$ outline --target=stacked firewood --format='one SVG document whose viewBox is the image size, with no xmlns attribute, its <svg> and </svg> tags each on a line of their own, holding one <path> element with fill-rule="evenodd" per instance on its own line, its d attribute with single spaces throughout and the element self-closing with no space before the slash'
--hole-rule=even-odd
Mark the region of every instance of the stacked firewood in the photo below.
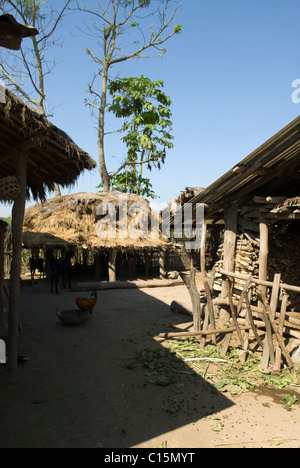
<svg viewBox="0 0 300 468">
<path fill-rule="evenodd" d="M 296 286 L 300 284 L 300 234 L 296 232 L 285 233 L 283 229 L 270 232 L 269 243 L 268 270 L 268 280 L 273 280 L 275 274 L 281 273 L 282 282 Z M 259 275 L 259 256 L 260 244 L 259 239 L 255 237 L 253 233 L 248 232 L 244 232 L 238 235 L 236 249 L 235 273 L 239 273 L 244 275 L 258 277 Z M 291 294 L 290 300 L 293 308 L 300 311 L 300 303 L 299 294 Z M 223 267 L 223 244 L 221 244 L 218 251 L 219 260 L 215 264 L 216 269 Z M 221 291 L 222 275 L 217 273 L 215 279 L 214 287 L 216 291 Z M 237 279 L 235 281 L 235 289 L 241 292 L 246 281 Z M 253 299 L 256 299 L 256 289 L 254 286 L 253 291 Z"/>
<path fill-rule="evenodd" d="M 258 276 L 259 254 L 259 242 L 248 234 L 243 233 L 237 237 L 236 253 L 235 268 L 235 272 L 245 275 Z M 223 244 L 221 244 L 217 253 L 220 259 L 216 262 L 215 266 L 216 270 L 223 267 Z M 214 288 L 216 291 L 221 290 L 222 279 L 222 275 L 216 272 L 214 284 Z M 235 282 L 235 288 L 238 294 L 242 290 L 246 281 L 237 279 Z"/>
</svg>

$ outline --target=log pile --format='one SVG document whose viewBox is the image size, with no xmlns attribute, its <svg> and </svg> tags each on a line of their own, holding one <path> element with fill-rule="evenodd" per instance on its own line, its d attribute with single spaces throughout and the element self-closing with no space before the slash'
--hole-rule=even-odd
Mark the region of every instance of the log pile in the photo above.
<svg viewBox="0 0 300 468">
<path fill-rule="evenodd" d="M 237 237 L 235 267 L 235 272 L 244 275 L 258 276 L 259 256 L 259 242 L 250 235 L 250 233 L 242 233 Z M 217 270 L 223 266 L 223 244 L 221 244 L 218 251 L 219 261 L 216 262 L 215 266 L 217 273 L 215 274 L 214 289 L 216 291 L 221 291 L 222 281 L 222 275 Z M 246 281 L 242 279 L 238 279 L 235 283 L 235 288 L 234 295 L 240 294 L 243 289 Z M 256 292 L 256 288 L 253 289 L 254 297 L 257 297 Z"/>
<path fill-rule="evenodd" d="M 300 285 L 300 232 L 296 231 L 298 226 L 294 227 L 287 223 L 283 223 L 282 225 L 271 228 L 269 239 L 268 272 L 268 279 L 272 279 L 274 275 L 280 273 L 283 282 L 289 284 Z M 244 275 L 250 275 L 258 278 L 259 273 L 260 240 L 253 232 L 245 230 L 238 233 L 236 247 L 235 268 L 234 272 Z M 290 299 L 293 309 L 300 311 L 300 301 L 299 294 L 291 292 Z M 223 244 L 221 244 L 218 251 L 219 260 L 214 264 L 217 270 L 223 267 Z M 215 277 L 214 288 L 217 291 L 221 291 L 222 277 L 221 273 L 216 273 Z M 245 284 L 244 280 L 237 279 L 235 283 L 235 293 L 239 294 Z M 257 287 L 253 287 L 253 299 L 257 299 Z"/>
</svg>

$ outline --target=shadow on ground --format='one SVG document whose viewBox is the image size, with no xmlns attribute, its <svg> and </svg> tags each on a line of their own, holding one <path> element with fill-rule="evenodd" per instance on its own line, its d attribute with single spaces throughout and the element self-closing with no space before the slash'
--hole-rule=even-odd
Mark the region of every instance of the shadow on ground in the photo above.
<svg viewBox="0 0 300 468">
<path fill-rule="evenodd" d="M 142 446 L 145 441 L 163 442 L 166 433 L 194 423 L 207 416 L 228 408 L 233 403 L 195 373 L 179 359 L 166 355 L 167 350 L 152 338 L 159 333 L 172 330 L 172 326 L 186 321 L 186 317 L 172 314 L 169 306 L 173 299 L 180 299 L 180 294 L 185 294 L 185 287 L 145 289 L 99 291 L 97 304 L 93 313 L 83 325 L 72 327 L 63 326 L 56 317 L 56 309 L 74 308 L 76 296 L 83 294 L 66 291 L 57 296 L 48 293 L 48 286 L 42 282 L 22 289 L 21 308 L 23 327 L 20 337 L 19 353 L 29 358 L 28 362 L 20 364 L 17 380 L 13 382 L 6 372 L 6 365 L 0 368 L 0 394 L 1 398 L 0 417 L 0 448 L 95 448 L 99 447 L 118 448 Z M 199 433 L 199 448 L 203 435 Z M 184 440 L 178 445 L 184 448 Z"/>
</svg>

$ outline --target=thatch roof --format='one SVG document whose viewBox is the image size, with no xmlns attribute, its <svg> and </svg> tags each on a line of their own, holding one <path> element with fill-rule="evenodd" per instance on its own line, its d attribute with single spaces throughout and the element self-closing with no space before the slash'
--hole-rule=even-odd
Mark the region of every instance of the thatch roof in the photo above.
<svg viewBox="0 0 300 468">
<path fill-rule="evenodd" d="M 42 116 L 10 91 L 5 88 L 5 99 L 0 99 L 0 125 L 1 129 L 0 150 L 0 179 L 15 175 L 15 164 L 12 150 L 19 150 L 29 155 L 27 166 L 27 197 L 32 196 L 36 201 L 45 200 L 47 191 L 53 191 L 55 182 L 62 187 L 68 187 L 73 185 L 82 171 L 86 169 L 91 170 L 96 167 L 95 161 L 84 151 L 77 146 L 67 134 L 52 124 L 47 118 Z"/>
<path fill-rule="evenodd" d="M 57 248 L 70 245 L 75 245 L 80 248 L 97 250 L 116 248 L 120 250 L 125 249 L 133 250 L 143 248 L 151 249 L 162 248 L 167 245 L 166 241 L 158 237 L 152 237 L 150 232 L 151 212 L 149 204 L 139 195 L 130 194 L 124 199 L 124 194 L 110 193 L 79 193 L 51 199 L 44 203 L 35 205 L 28 208 L 25 213 L 23 231 L 23 243 L 26 248 Z M 136 238 L 128 237 L 120 238 L 120 203 L 123 208 L 125 200 L 129 211 L 136 206 L 142 206 L 147 218 L 147 237 L 143 236 Z M 102 216 L 96 213 L 100 206 L 105 207 L 105 204 L 110 204 L 115 208 L 116 216 L 116 234 L 115 238 L 109 235 L 106 239 L 99 237 L 99 223 L 100 221 L 102 234 L 107 228 L 111 228 L 113 224 L 105 222 L 107 209 L 103 209 Z M 127 219 L 126 228 L 136 219 L 133 211 Z"/>
<path fill-rule="evenodd" d="M 21 45 L 22 39 L 28 37 L 34 36 L 39 34 L 38 30 L 34 27 L 18 23 L 12 15 L 8 14 L 4 14 L 0 16 L 0 46 L 3 47 L 14 50 L 19 50 Z"/>
</svg>

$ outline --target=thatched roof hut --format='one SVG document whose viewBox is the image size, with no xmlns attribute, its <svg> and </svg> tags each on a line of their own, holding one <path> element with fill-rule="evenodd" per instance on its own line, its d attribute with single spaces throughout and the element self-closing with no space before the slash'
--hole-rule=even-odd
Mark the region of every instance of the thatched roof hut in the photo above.
<svg viewBox="0 0 300 468">
<path fill-rule="evenodd" d="M 157 248 L 166 246 L 166 241 L 157 236 L 151 235 L 151 216 L 155 215 L 151 210 L 149 204 L 140 196 L 133 194 L 101 193 L 79 193 L 53 198 L 45 202 L 29 207 L 25 212 L 23 231 L 23 243 L 26 248 L 49 248 L 59 246 L 75 245 L 80 248 L 93 250 L 110 249 L 124 250 L 124 249 Z M 142 211 L 148 232 L 142 231 L 138 235 L 139 226 L 137 225 L 137 235 L 133 238 L 130 234 L 124 235 L 120 233 L 121 222 L 126 219 L 128 228 L 138 214 L 137 210 Z M 113 216 L 109 218 L 104 216 L 107 212 L 107 205 L 111 205 L 115 212 L 115 236 L 112 230 Z M 99 231 L 102 227 L 106 232 L 104 236 Z M 121 221 L 120 212 L 125 207 Z M 102 213 L 99 215 L 99 209 L 102 205 Z"/>
<path fill-rule="evenodd" d="M 93 251 L 96 256 L 105 253 L 108 258 L 109 271 L 113 270 L 113 274 L 109 275 L 110 281 L 116 281 L 116 258 L 118 253 L 129 253 L 133 256 L 138 251 L 142 251 L 148 255 L 155 251 L 163 254 L 168 245 L 168 241 L 160 236 L 158 215 L 152 211 L 147 201 L 135 194 L 100 193 L 79 193 L 50 199 L 46 202 L 29 207 L 25 213 L 23 229 L 23 244 L 26 249 L 42 249 L 49 252 L 57 249 L 64 250 L 69 248 Z"/>
<path fill-rule="evenodd" d="M 90 170 L 96 167 L 95 161 L 75 144 L 68 135 L 55 126 L 2 85 L 0 89 L 0 125 L 1 129 L 0 150 L 0 201 L 13 202 L 12 221 L 12 243 L 13 251 L 11 267 L 8 336 L 8 364 L 10 373 L 14 375 L 17 371 L 17 359 L 20 283 L 22 239 L 22 229 L 26 199 L 32 197 L 36 200 L 45 200 L 47 191 L 54 189 L 55 184 L 65 187 L 73 185 L 83 170 Z M 3 240 L 0 239 L 0 252 L 4 250 Z M 5 274 L 1 266 L 0 281 Z M 0 321 L 3 322 L 3 318 L 0 313 Z"/>
<path fill-rule="evenodd" d="M 53 191 L 55 183 L 63 187 L 68 187 L 73 185 L 83 170 L 91 170 L 96 167 L 96 163 L 84 150 L 80 149 L 68 135 L 50 122 L 46 117 L 42 116 L 34 109 L 28 105 L 10 91 L 5 88 L 5 98 L 0 100 L 0 123 L 1 129 L 0 152 L 0 179 L 7 177 L 15 176 L 15 151 L 21 152 L 28 157 L 27 166 L 27 199 L 31 197 L 35 200 L 45 200 L 47 191 Z M 4 193 L 0 199 L 7 200 Z"/>
</svg>

